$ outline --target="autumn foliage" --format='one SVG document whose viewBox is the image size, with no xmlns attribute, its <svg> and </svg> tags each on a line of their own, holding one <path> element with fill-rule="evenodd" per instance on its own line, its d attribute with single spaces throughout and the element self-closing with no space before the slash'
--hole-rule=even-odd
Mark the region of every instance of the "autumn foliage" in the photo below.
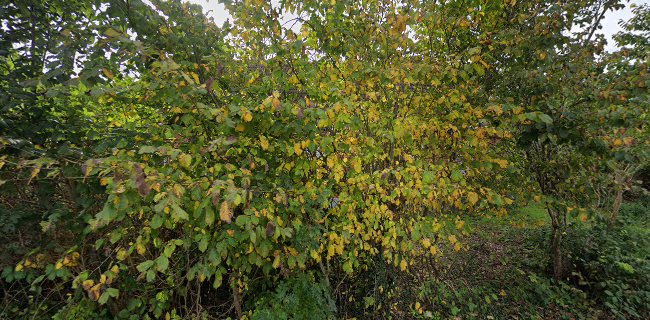
<svg viewBox="0 0 650 320">
<path fill-rule="evenodd" d="M 328 307 L 335 302 L 320 300 L 320 293 L 338 290 L 332 281 L 382 268 L 402 274 L 420 272 L 423 262 L 444 265 L 448 256 L 466 250 L 467 218 L 507 215 L 509 209 L 531 200 L 545 204 L 552 221 L 553 274 L 558 281 L 567 275 L 560 250 L 568 214 L 587 218 L 587 208 L 596 207 L 594 192 L 615 192 L 633 186 L 632 178 L 615 180 L 615 171 L 625 167 L 630 178 L 642 166 L 647 150 L 647 56 L 603 53 L 601 38 L 589 34 L 591 13 L 618 7 L 598 1 L 575 1 L 567 4 L 550 1 L 411 1 L 403 2 L 381 1 L 224 1 L 232 19 L 221 27 L 203 15 L 199 6 L 173 1 L 36 0 L 4 4 L 0 81 L 4 103 L 0 136 L 0 198 L 3 209 L 24 212 L 24 228 L 34 229 L 13 256 L 2 259 L 4 282 L 28 284 L 39 292 L 20 316 L 52 314 L 76 304 L 104 317 L 134 318 L 251 316 L 265 304 L 263 294 L 292 283 Z M 569 35 L 566 31 L 579 24 L 588 25 L 584 34 Z M 320 283 L 303 287 L 300 281 Z M 385 305 L 384 313 L 398 312 Z"/>
</svg>

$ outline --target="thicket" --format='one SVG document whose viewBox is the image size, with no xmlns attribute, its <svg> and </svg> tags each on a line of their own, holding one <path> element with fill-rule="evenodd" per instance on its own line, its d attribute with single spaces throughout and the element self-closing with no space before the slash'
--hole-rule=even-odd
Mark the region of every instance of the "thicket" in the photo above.
<svg viewBox="0 0 650 320">
<path fill-rule="evenodd" d="M 644 197 L 648 166 L 649 6 L 640 6 L 615 39 L 620 49 L 605 53 L 603 36 L 597 33 L 604 15 L 624 5 L 619 1 L 301 1 L 223 1 L 232 18 L 221 27 L 205 16 L 200 7 L 176 0 L 26 0 L 0 3 L 0 242 L 3 300 L 0 317 L 73 319 L 214 318 L 291 319 L 312 318 L 433 318 L 530 315 L 564 316 L 574 311 L 587 317 L 595 302 L 603 302 L 595 316 L 648 317 L 647 203 L 626 201 L 630 196 Z M 534 231 L 508 224 L 504 235 L 489 228 L 528 203 L 536 203 L 551 227 Z M 521 267 L 473 274 L 453 266 L 479 270 L 494 257 Z M 541 248 L 542 260 L 531 259 L 515 250 L 506 254 L 493 237 L 514 248 Z M 518 280 L 512 290 L 500 286 L 506 278 Z"/>
</svg>

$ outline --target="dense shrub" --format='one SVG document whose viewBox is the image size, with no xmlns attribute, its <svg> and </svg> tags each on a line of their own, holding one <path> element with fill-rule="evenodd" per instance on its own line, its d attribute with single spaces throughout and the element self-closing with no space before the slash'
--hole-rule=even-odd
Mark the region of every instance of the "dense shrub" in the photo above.
<svg viewBox="0 0 650 320">
<path fill-rule="evenodd" d="M 593 227 L 583 234 L 581 245 L 573 247 L 574 261 L 577 267 L 578 283 L 587 289 L 596 300 L 601 302 L 612 314 L 619 318 L 630 318 L 647 319 L 650 315 L 650 259 L 650 233 L 645 226 L 649 209 L 640 203 L 626 203 L 621 208 L 621 216 L 617 225 L 612 227 L 608 227 L 606 221 L 597 218 Z"/>
<path fill-rule="evenodd" d="M 251 319 L 256 320 L 307 319 L 319 320 L 332 318 L 336 310 L 331 296 L 330 289 L 323 281 L 319 281 L 310 273 L 300 273 L 281 282 L 274 291 L 264 292 L 254 303 L 251 314 Z"/>
<path fill-rule="evenodd" d="M 650 216 L 650 210 L 649 208 L 650 202 L 643 197 L 640 201 L 624 203 L 621 205 L 620 212 L 620 218 L 627 224 L 633 224 L 634 222 L 638 222 L 642 225 L 647 225 L 647 220 Z"/>
</svg>

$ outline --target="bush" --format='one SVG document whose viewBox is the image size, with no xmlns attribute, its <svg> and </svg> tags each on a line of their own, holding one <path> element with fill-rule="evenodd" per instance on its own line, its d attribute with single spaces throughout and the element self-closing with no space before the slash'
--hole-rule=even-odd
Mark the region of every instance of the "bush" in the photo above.
<svg viewBox="0 0 650 320">
<path fill-rule="evenodd" d="M 629 219 L 636 220 L 628 222 L 634 222 L 637 220 L 642 218 L 647 217 L 650 212 L 649 208 L 646 206 L 650 205 L 650 202 L 646 204 L 639 202 L 632 202 L 630 203 L 623 203 L 620 208 L 620 218 L 625 220 Z M 644 221 L 637 221 L 641 223 L 644 223 Z"/>
<path fill-rule="evenodd" d="M 575 262 L 578 269 L 579 284 L 588 288 L 594 299 L 602 303 L 608 311 L 618 318 L 650 318 L 650 309 L 647 303 L 650 299 L 650 233 L 644 228 L 639 226 L 644 224 L 644 217 L 647 213 L 647 208 L 639 203 L 626 203 L 621 208 L 621 217 L 619 225 L 613 228 L 608 228 L 606 221 L 602 220 L 597 221 L 589 233 L 583 237 L 583 246 L 574 246 Z"/>
<path fill-rule="evenodd" d="M 317 281 L 311 273 L 302 273 L 289 278 L 279 284 L 274 292 L 268 292 L 261 295 L 254 304 L 254 310 L 252 310 L 251 319 L 255 320 L 296 319 L 332 319 L 335 311 L 334 303 L 331 297 L 329 289 L 323 281 Z"/>
<path fill-rule="evenodd" d="M 87 299 L 84 299 L 79 302 L 70 301 L 66 306 L 61 309 L 53 316 L 52 320 L 83 320 L 100 319 L 104 319 L 107 317 L 100 317 L 96 310 L 95 303 Z"/>
</svg>

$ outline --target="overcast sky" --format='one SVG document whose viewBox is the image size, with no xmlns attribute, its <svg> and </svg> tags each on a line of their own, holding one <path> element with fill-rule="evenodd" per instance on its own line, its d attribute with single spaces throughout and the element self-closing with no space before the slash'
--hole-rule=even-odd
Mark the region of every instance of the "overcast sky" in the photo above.
<svg viewBox="0 0 650 320">
<path fill-rule="evenodd" d="M 606 15 L 602 24 L 603 28 L 599 32 L 605 35 L 608 42 L 606 49 L 609 51 L 615 49 L 614 42 L 611 37 L 614 34 L 621 30 L 619 23 L 621 20 L 626 21 L 632 16 L 630 5 L 631 3 L 641 4 L 650 2 L 650 0 L 632 0 L 627 3 L 625 9 L 614 11 L 609 11 Z M 204 12 L 209 12 L 208 15 L 214 18 L 217 24 L 221 25 L 225 22 L 229 15 L 222 4 L 219 4 L 217 0 L 188 0 L 192 3 L 199 4 L 204 8 Z"/>
</svg>

